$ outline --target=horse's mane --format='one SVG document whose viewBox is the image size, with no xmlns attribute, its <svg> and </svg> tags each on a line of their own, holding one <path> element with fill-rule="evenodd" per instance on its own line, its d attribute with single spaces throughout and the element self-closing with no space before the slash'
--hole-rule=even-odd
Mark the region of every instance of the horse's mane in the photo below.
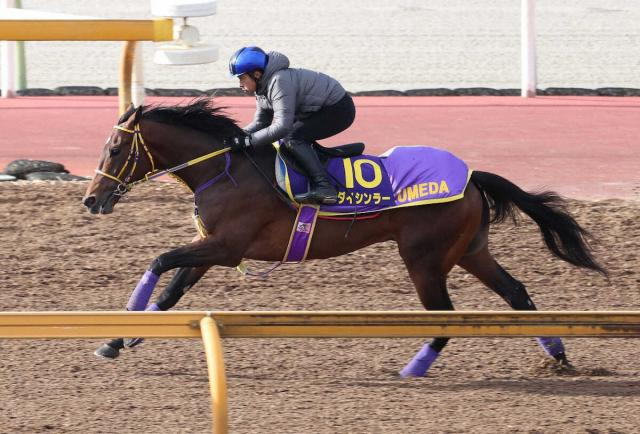
<svg viewBox="0 0 640 434">
<path fill-rule="evenodd" d="M 213 103 L 213 98 L 207 97 L 203 97 L 194 100 L 187 105 L 165 106 L 147 106 L 143 112 L 142 117 L 152 121 L 180 126 L 186 126 L 206 133 L 218 137 L 228 137 L 243 134 L 242 130 L 237 124 L 235 120 L 229 117 L 224 113 L 225 107 L 216 107 Z"/>
</svg>

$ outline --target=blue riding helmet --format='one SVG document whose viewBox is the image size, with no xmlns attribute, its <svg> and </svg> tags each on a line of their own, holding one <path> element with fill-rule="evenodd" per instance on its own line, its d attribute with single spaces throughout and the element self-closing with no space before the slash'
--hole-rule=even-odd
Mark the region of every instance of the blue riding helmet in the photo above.
<svg viewBox="0 0 640 434">
<path fill-rule="evenodd" d="M 236 51 L 231 57 L 229 63 L 229 69 L 232 76 L 238 77 L 243 74 L 258 70 L 264 71 L 268 62 L 268 56 L 261 48 L 254 46 L 250 46 L 248 47 L 244 47 Z"/>
</svg>

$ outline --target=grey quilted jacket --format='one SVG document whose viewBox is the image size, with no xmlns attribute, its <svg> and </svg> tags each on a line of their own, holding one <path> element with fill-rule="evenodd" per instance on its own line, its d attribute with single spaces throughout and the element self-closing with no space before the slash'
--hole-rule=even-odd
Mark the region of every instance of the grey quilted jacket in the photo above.
<svg viewBox="0 0 640 434">
<path fill-rule="evenodd" d="M 292 128 L 295 122 L 304 118 L 326 106 L 335 104 L 344 96 L 346 92 L 339 82 L 326 74 L 304 69 L 289 68 L 289 59 L 283 54 L 276 52 L 269 52 L 267 65 L 256 92 L 256 112 L 253 121 L 243 129 L 251 135 L 251 141 L 253 145 L 258 146 L 269 144 L 286 136 Z"/>
</svg>

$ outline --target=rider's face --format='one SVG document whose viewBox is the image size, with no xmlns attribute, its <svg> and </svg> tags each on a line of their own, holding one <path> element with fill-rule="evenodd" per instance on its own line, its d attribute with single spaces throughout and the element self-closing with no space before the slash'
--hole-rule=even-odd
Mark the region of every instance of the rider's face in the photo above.
<svg viewBox="0 0 640 434">
<path fill-rule="evenodd" d="M 251 76 L 250 73 L 243 74 L 237 78 L 239 78 L 239 84 L 242 91 L 250 95 L 255 93 L 257 84 L 255 80 L 260 78 L 261 74 L 259 71 L 254 71 Z"/>
</svg>

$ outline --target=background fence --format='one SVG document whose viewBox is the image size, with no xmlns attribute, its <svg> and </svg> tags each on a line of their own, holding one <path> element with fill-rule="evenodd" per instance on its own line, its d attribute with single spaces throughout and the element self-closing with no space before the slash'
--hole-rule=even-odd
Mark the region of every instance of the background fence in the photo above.
<svg viewBox="0 0 640 434">
<path fill-rule="evenodd" d="M 234 0 L 219 0 L 217 15 L 193 20 L 204 40 L 220 45 L 220 61 L 209 65 L 173 67 L 169 68 L 152 64 L 152 43 L 145 43 L 145 73 L 147 88 L 181 88 L 206 89 L 236 87 L 236 82 L 228 78 L 225 60 L 240 46 L 254 44 L 286 53 L 294 66 L 320 70 L 335 76 L 351 91 L 395 89 L 482 87 L 520 88 L 521 57 L 521 0 L 380 0 L 328 1 L 296 0 L 239 2 Z M 610 86 L 640 88 L 640 76 L 636 73 L 640 56 L 640 11 L 635 0 L 536 0 L 536 15 L 538 87 L 571 87 L 594 88 Z M 98 86 L 103 88 L 116 87 L 120 51 L 118 45 L 102 42 L 27 42 L 28 87 L 52 89 L 64 85 Z M 148 1 L 113 0 L 109 2 L 61 0 L 22 0 L 25 8 L 48 10 L 84 15 L 99 15 L 108 18 L 151 18 Z M 65 71 L 51 75 L 50 71 Z"/>
</svg>

